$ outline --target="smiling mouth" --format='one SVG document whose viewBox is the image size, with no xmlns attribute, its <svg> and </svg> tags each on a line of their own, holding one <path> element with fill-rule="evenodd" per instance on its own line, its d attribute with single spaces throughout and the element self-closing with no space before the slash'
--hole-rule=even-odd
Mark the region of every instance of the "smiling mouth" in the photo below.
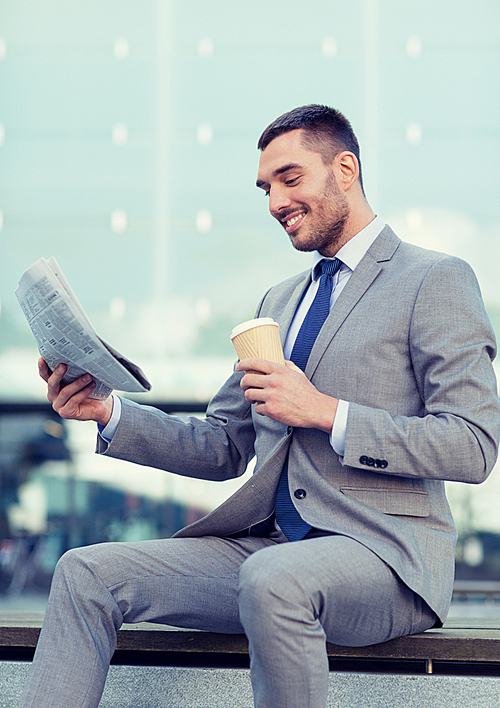
<svg viewBox="0 0 500 708">
<path fill-rule="evenodd" d="M 305 216 L 305 212 L 301 212 L 300 214 L 296 214 L 285 221 L 285 219 L 282 223 L 284 227 L 287 232 L 293 231 L 301 222 Z"/>
</svg>

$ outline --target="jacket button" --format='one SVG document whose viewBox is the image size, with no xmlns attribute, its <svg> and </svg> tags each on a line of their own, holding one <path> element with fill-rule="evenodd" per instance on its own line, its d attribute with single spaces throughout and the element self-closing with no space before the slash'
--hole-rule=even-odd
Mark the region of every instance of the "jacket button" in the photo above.
<svg viewBox="0 0 500 708">
<path fill-rule="evenodd" d="M 384 459 L 380 460 L 379 461 L 379 467 L 383 469 L 387 468 L 388 464 L 388 461 Z"/>
<path fill-rule="evenodd" d="M 364 455 L 360 457 L 359 462 L 364 465 L 368 464 L 368 460 L 367 456 Z"/>
<path fill-rule="evenodd" d="M 304 489 L 300 489 L 295 490 L 294 494 L 295 498 L 300 499 L 304 499 L 306 496 L 306 492 Z"/>
</svg>

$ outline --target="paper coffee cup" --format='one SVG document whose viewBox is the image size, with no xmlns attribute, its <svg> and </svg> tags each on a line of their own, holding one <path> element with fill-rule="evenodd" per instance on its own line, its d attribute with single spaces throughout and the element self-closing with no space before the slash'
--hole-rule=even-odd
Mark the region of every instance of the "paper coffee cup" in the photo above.
<svg viewBox="0 0 500 708">
<path fill-rule="evenodd" d="M 272 318 L 266 317 L 251 320 L 243 323 L 235 327 L 231 334 L 231 339 L 240 360 L 247 358 L 256 357 L 279 364 L 284 364 L 284 358 L 283 351 L 279 334 L 279 326 Z"/>
</svg>

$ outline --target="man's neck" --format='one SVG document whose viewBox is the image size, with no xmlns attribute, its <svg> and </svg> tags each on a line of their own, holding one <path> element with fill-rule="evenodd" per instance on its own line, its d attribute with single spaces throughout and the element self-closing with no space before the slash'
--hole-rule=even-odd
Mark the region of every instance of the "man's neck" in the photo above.
<svg viewBox="0 0 500 708">
<path fill-rule="evenodd" d="M 359 233 L 372 222 L 376 215 L 367 202 L 363 200 L 365 206 L 361 209 L 353 209 L 350 213 L 343 230 L 342 236 L 332 247 L 327 249 L 328 252 L 321 252 L 324 257 L 333 258 L 340 249 L 350 240 Z"/>
</svg>

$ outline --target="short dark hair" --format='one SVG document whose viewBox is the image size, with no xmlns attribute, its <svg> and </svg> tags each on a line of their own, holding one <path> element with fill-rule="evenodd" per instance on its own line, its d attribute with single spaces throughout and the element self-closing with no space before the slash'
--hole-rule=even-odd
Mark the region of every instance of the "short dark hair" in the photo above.
<svg viewBox="0 0 500 708">
<path fill-rule="evenodd" d="M 258 140 L 258 149 L 263 150 L 278 136 L 296 129 L 303 129 L 304 133 L 302 142 L 305 148 L 320 154 L 325 164 L 330 164 L 338 153 L 345 150 L 352 152 L 356 156 L 359 166 L 359 180 L 361 188 L 364 193 L 361 169 L 360 150 L 358 141 L 349 121 L 340 111 L 323 105 L 311 104 L 290 110 L 272 122 L 264 131 Z"/>
</svg>

